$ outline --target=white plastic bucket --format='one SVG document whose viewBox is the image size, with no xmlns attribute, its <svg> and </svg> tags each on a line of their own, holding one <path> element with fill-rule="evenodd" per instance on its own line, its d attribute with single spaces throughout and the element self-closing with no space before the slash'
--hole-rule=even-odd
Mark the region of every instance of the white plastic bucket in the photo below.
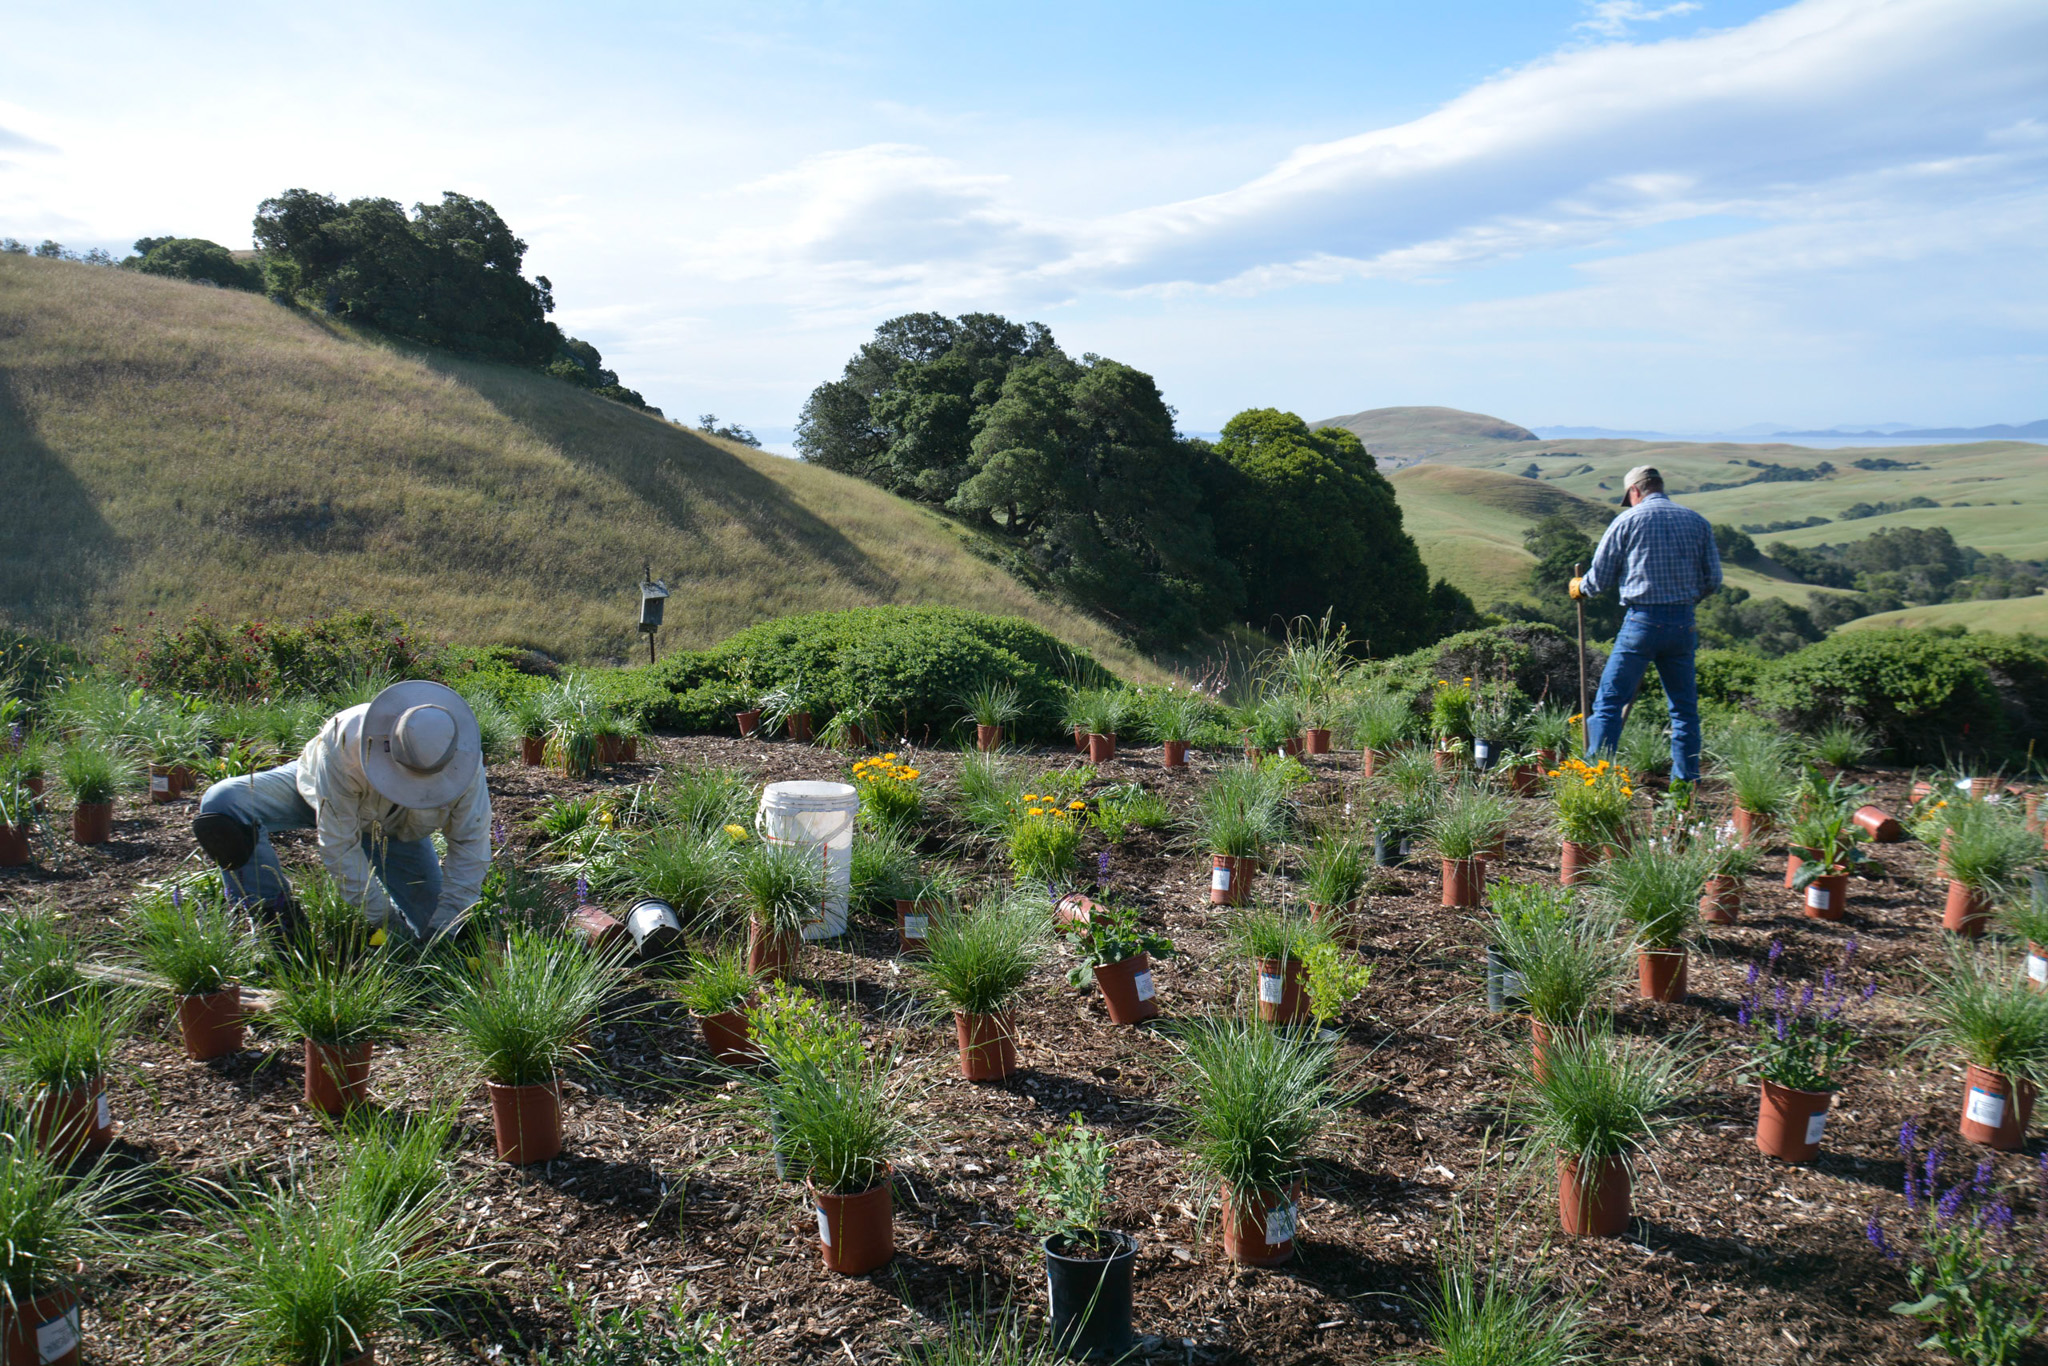
<svg viewBox="0 0 2048 1366">
<path fill-rule="evenodd" d="M 803 938 L 813 940 L 835 937 L 845 932 L 850 894 L 852 838 L 860 800 L 856 789 L 848 784 L 819 781 L 785 781 L 767 785 L 757 813 L 756 829 L 759 836 L 770 843 L 807 845 L 819 851 L 825 869 L 826 893 L 818 918 L 805 924 Z"/>
</svg>

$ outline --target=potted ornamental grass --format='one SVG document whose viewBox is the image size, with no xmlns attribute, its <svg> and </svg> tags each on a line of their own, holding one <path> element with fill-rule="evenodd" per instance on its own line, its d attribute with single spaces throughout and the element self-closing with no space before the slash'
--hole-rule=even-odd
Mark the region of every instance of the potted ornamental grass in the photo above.
<svg viewBox="0 0 2048 1366">
<path fill-rule="evenodd" d="M 1715 770 L 1727 783 L 1735 804 L 1733 818 L 1738 836 L 1745 844 L 1765 839 L 1790 807 L 1796 789 L 1787 744 L 1781 736 L 1749 727 L 1739 727 L 1726 734 L 1720 745 Z"/>
<path fill-rule="evenodd" d="M 2027 829 L 2022 816 L 2007 803 L 1967 802 L 1957 804 L 1947 826 L 1945 863 L 1949 881 L 1943 925 L 1946 930 L 1969 937 L 1981 936 L 1989 924 L 1995 904 L 2016 894 L 2031 870 L 2041 864 L 2046 851 L 2040 834 Z"/>
<path fill-rule="evenodd" d="M 1773 941 L 1765 965 L 1750 964 L 1737 1023 L 1754 1031 L 1752 1046 L 1761 1087 L 1756 1143 L 1762 1153 L 1786 1162 L 1807 1163 L 1818 1156 L 1831 1103 L 1859 1036 L 1848 1014 L 1855 1004 L 1868 1001 L 1876 994 L 1874 978 L 1858 991 L 1848 983 L 1858 945 L 1850 940 L 1840 965 L 1826 971 L 1819 986 L 1809 983 L 1795 994 L 1775 974 L 1783 946 Z"/>
<path fill-rule="evenodd" d="M 998 750 L 1024 714 L 1020 691 L 1012 684 L 996 681 L 986 681 L 967 691 L 959 699 L 962 724 L 974 726 L 977 750 L 984 753 Z"/>
<path fill-rule="evenodd" d="M 1185 767 L 1188 748 L 1207 721 L 1211 704 L 1192 689 L 1174 688 L 1152 696 L 1144 710 L 1147 730 L 1162 746 L 1162 768 Z"/>
<path fill-rule="evenodd" d="M 1092 981 L 1101 992 L 1108 1015 L 1114 1024 L 1137 1025 L 1161 1013 L 1151 971 L 1153 960 L 1172 957 L 1173 945 L 1165 935 L 1144 929 L 1135 906 L 1096 904 L 1080 925 L 1072 940 L 1080 961 L 1068 974 L 1069 984 L 1080 989 Z"/>
<path fill-rule="evenodd" d="M 1615 917 L 1598 905 L 1566 905 L 1559 907 L 1531 907 L 1528 915 L 1499 918 L 1496 931 L 1503 958 L 1519 976 L 1519 993 L 1530 1018 L 1533 1069 L 1541 1073 L 1551 1047 L 1581 1037 L 1590 1024 L 1604 1015 L 1628 972 L 1628 950 Z"/>
<path fill-rule="evenodd" d="M 58 774 L 65 790 L 73 802 L 73 838 L 80 845 L 104 844 L 111 841 L 114 803 L 119 790 L 128 784 L 132 776 L 130 763 L 109 747 L 80 738 L 64 748 L 58 759 Z"/>
<path fill-rule="evenodd" d="M 624 945 L 602 950 L 581 937 L 517 930 L 508 934 L 487 965 L 473 957 L 438 971 L 442 1018 L 467 1062 L 484 1076 L 490 1098 L 498 1159 L 515 1166 L 551 1161 L 562 1149 L 560 1074 L 586 1053 L 582 1041 L 601 1007 L 621 990 L 629 970 Z"/>
<path fill-rule="evenodd" d="M 1121 688 L 1084 689 L 1079 695 L 1081 707 L 1074 716 L 1086 729 L 1087 756 L 1091 764 L 1100 764 L 1115 759 L 1118 734 L 1124 726 L 1132 711 L 1130 695 Z"/>
<path fill-rule="evenodd" d="M 152 888 L 136 903 L 129 917 L 129 936 L 142 966 L 165 982 L 176 1001 L 182 1043 L 188 1059 L 202 1061 L 241 1052 L 246 1032 L 240 985 L 255 969 L 262 956 L 262 945 L 247 917 L 229 907 L 217 873 L 192 882 Z"/>
<path fill-rule="evenodd" d="M 1788 887 L 1803 894 L 1804 915 L 1829 922 L 1843 919 L 1847 909 L 1849 877 L 1862 872 L 1865 865 L 1856 852 L 1862 834 L 1854 821 L 1853 807 L 1845 803 L 1827 803 L 1815 808 L 1795 822 L 1789 833 Z"/>
<path fill-rule="evenodd" d="M 526 693 L 511 702 L 508 713 L 512 729 L 516 732 L 521 766 L 528 767 L 544 766 L 547 740 L 554 720 L 554 697 L 546 691 L 537 689 Z"/>
<path fill-rule="evenodd" d="M 1017 1070 L 1016 1028 L 1009 1002 L 1043 959 L 1051 935 L 1052 909 L 1043 895 L 1021 889 L 1004 896 L 987 898 L 971 909 L 942 917 L 928 928 L 927 960 L 915 967 L 920 976 L 954 1013 L 961 1074 L 972 1081 L 1001 1080 Z"/>
<path fill-rule="evenodd" d="M 1176 1034 L 1177 1077 L 1186 1096 L 1175 1138 L 1204 1176 L 1219 1187 L 1225 1253 L 1235 1263 L 1259 1266 L 1279 1265 L 1294 1256 L 1305 1160 L 1315 1139 L 1334 1118 L 1339 1101 L 1334 1078 L 1335 1047 L 1316 1033 L 1272 1030 L 1256 1020 L 1214 1017 L 1190 1023 Z"/>
<path fill-rule="evenodd" d="M 25 1096 L 37 1143 L 54 1156 L 64 1159 L 101 1152 L 112 1143 L 113 1127 L 105 1080 L 118 1048 L 136 1018 L 141 1002 L 136 993 L 86 984 L 46 1007 L 20 1006 L 0 1019 L 0 1064 L 14 1094 Z"/>
<path fill-rule="evenodd" d="M 1524 978 L 1515 956 L 1517 947 L 1538 931 L 1537 921 L 1562 922 L 1579 914 L 1572 890 L 1541 882 L 1515 883 L 1501 882 L 1489 887 L 1488 902 L 1491 914 L 1485 918 L 1485 976 L 1489 1014 L 1502 1014 L 1523 1004 L 1525 993 Z"/>
<path fill-rule="evenodd" d="M 804 928 L 821 917 L 825 888 L 823 863 L 808 846 L 755 840 L 746 844 L 733 865 L 733 884 L 749 915 L 749 968 L 759 976 L 786 977 L 795 962 Z"/>
<path fill-rule="evenodd" d="M 2030 875 L 2028 890 L 2007 900 L 2001 912 L 2001 926 L 2025 946 L 2024 975 L 2029 986 L 2036 990 L 2048 990 L 2048 875 L 2036 868 Z"/>
<path fill-rule="evenodd" d="M 748 1071 L 743 1079 L 749 1083 L 749 1101 L 758 1109 L 756 1117 L 768 1133 L 777 1179 L 791 1179 L 791 1154 L 779 1140 L 781 1129 L 774 1109 L 773 1075 L 810 1059 L 859 1049 L 861 1034 L 860 1020 L 827 1004 L 801 986 L 776 979 L 765 980 L 744 1009 L 747 1035 L 763 1069 Z"/>
<path fill-rule="evenodd" d="M 466 1183 L 457 1183 L 451 1151 L 460 1122 L 460 1105 L 451 1100 L 435 1099 L 416 1115 L 365 1106 L 353 1111 L 337 1124 L 338 1172 L 334 1178 L 335 1198 L 359 1213 L 366 1223 L 380 1227 L 423 1211 L 439 1216 Z M 457 1228 L 436 1218 L 437 1227 L 426 1236 L 431 1245 L 453 1244 Z"/>
<path fill-rule="evenodd" d="M 1371 789 L 1375 864 L 1382 867 L 1406 866 L 1446 798 L 1446 791 L 1429 752 L 1420 746 L 1397 751 L 1381 763 Z"/>
<path fill-rule="evenodd" d="M 1363 775 L 1369 778 L 1374 777 L 1380 764 L 1413 738 L 1417 725 L 1416 715 L 1407 698 L 1390 692 L 1372 692 L 1361 697 L 1351 706 L 1348 716 L 1351 739 L 1360 749 Z"/>
<path fill-rule="evenodd" d="M 69 996 L 83 986 L 86 981 L 79 967 L 79 945 L 65 927 L 63 914 L 53 902 L 35 902 L 0 917 L 0 1007 L 10 1012 L 22 1008 L 58 1009 Z"/>
<path fill-rule="evenodd" d="M 14 772 L 0 773 L 0 867 L 18 867 L 28 865 L 32 859 L 31 839 L 36 799 L 25 782 Z"/>
<path fill-rule="evenodd" d="M 1708 854 L 1696 846 L 1681 849 L 1657 840 L 1645 840 L 1621 851 L 1596 867 L 1591 890 L 1593 898 L 1633 928 L 1637 952 L 1639 991 L 1642 999 L 1664 1002 L 1683 1002 L 1687 993 L 1687 940 L 1696 925 L 1701 897 L 1711 868 Z"/>
<path fill-rule="evenodd" d="M 395 1017 L 415 1000 L 415 990 L 383 953 L 371 951 L 349 959 L 310 944 L 288 953 L 277 966 L 271 981 L 271 1001 L 260 1014 L 272 1026 L 303 1041 L 304 1100 L 311 1108 L 335 1116 L 367 1100 L 375 1044 L 396 1034 Z"/>
<path fill-rule="evenodd" d="M 691 955 L 677 985 L 677 995 L 699 1026 L 706 1049 L 718 1063 L 728 1066 L 746 1066 L 760 1061 L 760 1056 L 750 1043 L 745 1008 L 760 983 L 749 963 L 746 946 L 737 943 L 723 946 L 712 946 Z"/>
<path fill-rule="evenodd" d="M 1942 1048 L 1966 1064 L 1960 1132 L 1968 1141 L 2011 1152 L 2021 1148 L 2040 1084 L 2048 1074 L 2048 993 L 2034 989 L 2001 947 L 1985 946 L 1973 950 L 1954 944 L 1943 969 L 1925 969 L 1932 985 L 1927 1010 L 1932 1026 L 1921 1046 Z"/>
<path fill-rule="evenodd" d="M 1311 845 L 1302 865 L 1302 885 L 1312 919 L 1330 924 L 1336 937 L 1347 947 L 1355 948 L 1360 940 L 1359 925 L 1360 904 L 1369 878 L 1370 852 L 1363 840 L 1340 832 L 1323 832 Z"/>
<path fill-rule="evenodd" d="M 1577 719 L 1562 705 L 1543 705 L 1535 708 L 1529 715 L 1524 743 L 1536 767 L 1545 771 L 1558 766 L 1560 760 L 1572 751 L 1574 726 Z"/>
<path fill-rule="evenodd" d="M 1192 832 L 1211 856 L 1210 902 L 1217 905 L 1242 906 L 1249 902 L 1266 848 L 1284 837 L 1288 823 L 1286 791 L 1281 781 L 1266 769 L 1251 763 L 1233 763 L 1223 766 L 1198 793 L 1191 816 Z"/>
<path fill-rule="evenodd" d="M 38 1140 L 30 1123 L 17 1117 L 9 1127 L 0 1127 L 0 1228 L 7 1230 L 0 1246 L 0 1349 L 8 1366 L 78 1366 L 83 1336 L 79 1304 L 79 1283 L 87 1265 L 118 1249 L 123 1241 L 119 1211 L 141 1197 L 140 1171 L 116 1175 L 100 1162 L 82 1175 L 72 1175 L 68 1159 L 52 1153 Z"/>
<path fill-rule="evenodd" d="M 1229 938 L 1236 951 L 1251 960 L 1259 1021 L 1270 1024 L 1297 1025 L 1311 1019 L 1311 1005 L 1307 988 L 1308 963 L 1312 950 L 1335 940 L 1331 924 L 1276 908 L 1254 906 L 1239 913 L 1230 923 Z"/>
<path fill-rule="evenodd" d="M 1570 887 L 1589 877 L 1592 867 L 1613 849 L 1629 841 L 1628 827 L 1634 784 L 1628 771 L 1603 758 L 1591 766 L 1578 759 L 1565 759 L 1550 774 L 1556 819 L 1562 838 L 1560 882 Z"/>
<path fill-rule="evenodd" d="M 1519 704 L 1518 690 L 1512 684 L 1500 683 L 1480 687 L 1475 691 L 1470 710 L 1470 717 L 1473 734 L 1472 753 L 1474 767 L 1481 771 L 1490 770 L 1505 758 L 1519 754 L 1526 732 L 1524 713 Z"/>
<path fill-rule="evenodd" d="M 1567 1235 L 1615 1237 L 1626 1232 L 1632 1221 L 1632 1193 L 1635 1168 L 1670 1121 L 1671 1111 L 1682 1095 L 1682 1060 L 1667 1042 L 1649 1038 L 1619 1038 L 1604 1024 L 1551 1043 L 1541 1069 L 1529 1068 L 1521 1079 L 1524 1090 L 1517 1107 L 1529 1129 L 1526 1160 L 1554 1162 L 1560 1224 Z"/>
<path fill-rule="evenodd" d="M 1245 758 L 1250 761 L 1263 754 L 1298 755 L 1305 744 L 1301 737 L 1303 717 L 1298 699 L 1288 694 L 1272 694 L 1251 703 L 1240 711 L 1240 726 L 1245 738 Z"/>
<path fill-rule="evenodd" d="M 1477 907 L 1484 893 L 1487 857 L 1505 832 L 1511 813 L 1504 799 L 1481 788 L 1462 783 L 1445 796 L 1422 834 L 1440 864 L 1441 906 L 1457 908 Z"/>
<path fill-rule="evenodd" d="M 815 715 L 823 704 L 819 693 L 799 674 L 762 694 L 759 700 L 755 725 L 765 722 L 771 734 L 779 732 L 795 743 L 811 743 L 815 736 Z M 742 736 L 751 734 L 742 720 Z"/>
<path fill-rule="evenodd" d="M 1132 1348 L 1132 1293 L 1137 1241 L 1132 1235 L 1105 1227 L 1108 1188 L 1114 1159 L 1114 1143 L 1075 1112 L 1067 1125 L 1050 1134 L 1033 1135 L 1034 1151 L 1021 1159 L 1019 1226 L 1040 1237 L 1047 1269 L 1049 1334 L 1064 1355 L 1073 1357 L 1121 1359 Z"/>
<path fill-rule="evenodd" d="M 601 767 L 636 761 L 638 741 L 645 732 L 644 726 L 634 717 L 606 706 L 596 711 L 591 722 L 591 728 L 598 741 L 598 761 Z"/>
</svg>

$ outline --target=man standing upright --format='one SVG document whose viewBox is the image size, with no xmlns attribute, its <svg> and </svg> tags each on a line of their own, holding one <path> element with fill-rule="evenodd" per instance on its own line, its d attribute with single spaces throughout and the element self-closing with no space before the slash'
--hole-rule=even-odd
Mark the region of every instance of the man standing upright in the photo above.
<svg viewBox="0 0 2048 1366">
<path fill-rule="evenodd" d="M 1589 571 L 1569 584 L 1572 598 L 1597 595 L 1617 586 L 1626 612 L 1587 721 L 1587 747 L 1591 755 L 1612 755 L 1619 743 L 1623 709 L 1634 700 L 1648 666 L 1655 663 L 1669 709 L 1675 796 L 1686 797 L 1699 776 L 1700 740 L 1695 663 L 1697 640 L 1694 606 L 1721 587 L 1722 571 L 1711 526 L 1703 516 L 1670 500 L 1658 469 L 1642 465 L 1628 471 L 1625 483 L 1626 510 L 1607 527 L 1596 549 Z"/>
</svg>

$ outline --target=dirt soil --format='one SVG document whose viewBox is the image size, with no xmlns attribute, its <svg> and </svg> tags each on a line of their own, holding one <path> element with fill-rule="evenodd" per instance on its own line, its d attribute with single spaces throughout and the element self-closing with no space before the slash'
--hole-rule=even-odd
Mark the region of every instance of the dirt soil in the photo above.
<svg viewBox="0 0 2048 1366">
<path fill-rule="evenodd" d="M 450 1085 L 465 1093 L 461 1213 L 483 1291 L 453 1304 L 414 1341 L 384 1344 L 380 1360 L 519 1360 L 566 1331 L 565 1288 L 605 1306 L 684 1300 L 728 1315 L 760 1360 L 875 1362 L 971 1292 L 1042 1307 L 1043 1263 L 1034 1239 L 1016 1229 L 1016 1151 L 1076 1111 L 1118 1138 L 1112 1224 L 1140 1239 L 1135 1317 L 1148 1361 L 1359 1363 L 1417 1350 L 1426 1342 L 1415 1309 L 1455 1203 L 1472 1235 L 1586 1297 L 1607 1359 L 1672 1366 L 1922 1362 L 1913 1325 L 1886 1312 L 1906 1287 L 1863 1236 L 1871 1214 L 1901 1215 L 1899 1127 L 1909 1116 L 1974 1161 L 1955 1131 L 1961 1069 L 1948 1057 L 1910 1050 L 1919 967 L 1940 954 L 1942 894 L 1929 851 L 1911 843 L 1875 847 L 1887 876 L 1852 882 L 1849 917 L 1838 925 L 1804 918 L 1775 849 L 1748 883 L 1742 924 L 1713 929 L 1682 1006 L 1628 1002 L 1620 1026 L 1714 1049 L 1698 1095 L 1638 1186 L 1634 1229 L 1623 1239 L 1566 1239 L 1556 1233 L 1555 1183 L 1518 1181 L 1504 1106 L 1527 1033 L 1520 1016 L 1487 1014 L 1474 913 L 1440 908 L 1434 868 L 1386 872 L 1367 901 L 1362 952 L 1377 972 L 1342 1021 L 1344 1063 L 1363 1093 L 1322 1145 L 1306 1188 L 1299 1256 L 1279 1270 L 1236 1269 L 1223 1258 L 1209 1191 L 1168 1143 L 1171 1046 L 1156 1029 L 1111 1026 L 1096 993 L 1067 986 L 1068 950 L 1055 952 L 1020 1001 L 1023 1070 L 1005 1084 L 971 1084 L 958 1076 L 950 1021 L 918 1017 L 916 986 L 881 919 L 858 917 L 845 942 L 806 948 L 798 976 L 822 993 L 850 1001 L 876 1031 L 902 1030 L 939 1079 L 896 1183 L 896 1260 L 883 1271 L 850 1280 L 821 1270 L 813 1214 L 801 1188 L 780 1182 L 681 1008 L 668 1003 L 599 1031 L 600 1064 L 569 1086 L 568 1150 L 560 1160 L 524 1171 L 494 1161 L 484 1088 L 461 1077 L 427 1032 L 378 1053 L 374 1079 L 382 1104 L 413 1107 Z M 214 1065 L 185 1062 L 160 1014 L 109 1082 L 122 1159 L 196 1175 L 326 1153 L 331 1139 L 301 1101 L 297 1053 L 274 1040 Z M 1753 1142 L 1757 1100 L 1735 1018 L 1745 971 L 1781 942 L 1784 977 L 1817 980 L 1853 937 L 1881 992 L 1862 1013 L 1869 1032 L 1815 1164 L 1792 1167 L 1761 1156 Z M 1253 985 L 1207 898 L 1208 860 L 1177 848 L 1169 833 L 1140 831 L 1109 853 L 1109 894 L 1137 903 L 1180 949 L 1154 971 L 1168 1019 L 1243 1006 Z M 36 868 L 0 872 L 0 899 L 53 898 L 106 941 L 133 886 L 191 860 L 191 803 L 122 805 L 112 845 L 87 849 L 43 837 Z M 522 848 L 531 815 L 550 796 L 653 779 L 664 761 L 729 765 L 764 780 L 842 775 L 844 757 L 787 743 L 663 737 L 593 785 L 511 765 L 491 770 L 492 802 Z M 130 1363 L 173 1357 L 180 1330 L 161 1280 L 103 1276 L 88 1296 L 88 1361 Z M 1166 771 L 1150 749 L 1102 765 L 1099 782 L 1139 782 L 1182 808 L 1218 754 Z M 1533 800 L 1494 877 L 1555 878 L 1559 844 Z M 1356 754 L 1313 758 L 1312 802 L 1345 803 L 1360 781 Z M 1855 772 L 1894 813 L 1905 809 L 1907 774 Z M 913 759 L 941 790 L 956 756 L 920 751 Z M 2017 1180 L 2035 1163 L 2039 1140 L 1996 1163 Z M 926 838 L 935 853 L 964 833 L 939 818 Z M 281 838 L 287 863 L 313 860 L 305 835 Z M 1045 750 L 1043 763 L 1073 765 L 1073 753 Z M 1105 847 L 1091 831 L 1083 867 Z"/>
</svg>

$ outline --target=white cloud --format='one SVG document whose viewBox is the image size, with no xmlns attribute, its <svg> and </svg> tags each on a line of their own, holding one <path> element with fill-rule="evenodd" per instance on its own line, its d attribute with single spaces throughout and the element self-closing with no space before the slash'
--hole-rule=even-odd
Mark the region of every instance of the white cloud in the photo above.
<svg viewBox="0 0 2048 1366">
<path fill-rule="evenodd" d="M 1653 22 L 1694 12 L 1702 7 L 1693 0 L 1681 0 L 1677 3 L 1651 8 L 1637 0 L 1594 0 L 1587 6 L 1589 16 L 1575 27 L 1609 37 L 1623 37 L 1634 24 Z"/>
</svg>

